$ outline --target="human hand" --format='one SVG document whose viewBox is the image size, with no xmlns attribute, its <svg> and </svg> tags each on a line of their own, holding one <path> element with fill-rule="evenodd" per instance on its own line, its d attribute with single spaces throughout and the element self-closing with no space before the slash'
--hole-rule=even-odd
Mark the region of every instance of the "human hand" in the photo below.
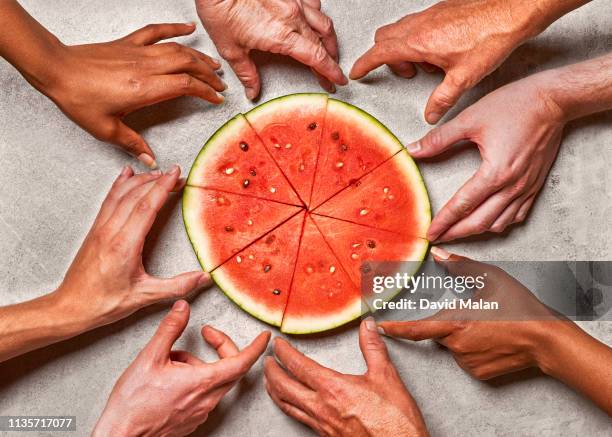
<svg viewBox="0 0 612 437">
<path fill-rule="evenodd" d="M 255 64 L 249 54 L 252 49 L 289 56 L 310 67 L 317 77 L 321 86 L 329 92 L 334 92 L 335 88 L 333 84 L 344 85 L 348 82 L 338 65 L 338 44 L 332 20 L 320 11 L 321 5 L 320 0 L 220 0 L 216 1 L 196 0 L 197 12 L 209 35 L 215 44 L 219 53 L 229 64 L 244 86 L 247 98 L 254 100 L 260 93 L 260 78 Z"/>
<path fill-rule="evenodd" d="M 424 436 L 428 435 L 426 427 L 418 406 L 404 385 L 388 354 L 386 346 L 377 332 L 374 320 L 368 317 L 360 326 L 359 343 L 368 368 L 364 375 L 346 375 L 324 367 L 300 353 L 284 340 L 277 337 L 274 343 L 274 352 L 283 367 L 272 357 L 266 357 L 265 365 L 266 388 L 271 398 L 284 413 L 309 426 L 320 435 L 333 436 L 355 436 L 388 435 L 392 429 L 394 435 Z"/>
<path fill-rule="evenodd" d="M 151 24 L 121 39 L 104 43 L 68 46 L 60 45 L 49 61 L 48 69 L 54 80 L 39 81 L 34 77 L 25 77 L 38 89 L 53 100 L 66 115 L 97 139 L 115 144 L 136 157 L 149 167 L 156 168 L 155 156 L 148 144 L 141 136 L 122 122 L 122 117 L 140 108 L 177 97 L 187 95 L 201 98 L 215 104 L 223 103 L 223 97 L 216 91 L 223 91 L 226 87 L 215 71 L 221 67 L 217 61 L 198 51 L 174 42 L 157 43 L 162 40 L 193 33 L 195 24 Z"/>
<path fill-rule="evenodd" d="M 376 33 L 374 46 L 356 61 L 350 73 L 350 79 L 359 79 L 385 63 L 397 74 L 410 79 L 416 74 L 414 63 L 418 63 L 429 73 L 438 67 L 446 72 L 444 80 L 432 93 L 425 108 L 425 117 L 428 123 L 436 123 L 458 100 L 463 94 L 500 65 L 518 45 L 541 32 L 546 26 L 545 22 L 546 16 L 539 9 L 536 1 L 485 0 L 451 0 L 440 2 L 423 11 L 406 16 L 397 22 L 379 28 Z"/>
<path fill-rule="evenodd" d="M 113 435 L 130 436 L 152 435 L 161 436 L 183 436 L 191 433 L 202 423 L 206 421 L 209 414 L 229 390 L 245 375 L 265 350 L 270 337 L 270 332 L 263 332 L 241 351 L 227 335 L 209 326 L 202 327 L 202 336 L 207 343 L 215 348 L 220 360 L 213 363 L 206 363 L 186 351 L 173 351 L 172 346 L 186 328 L 189 318 L 189 307 L 186 301 L 178 300 L 164 319 L 153 337 L 117 381 L 111 393 L 106 406 L 93 432 L 93 436 L 109 436 Z"/>
<path fill-rule="evenodd" d="M 550 336 L 574 329 L 574 324 L 551 310 L 543 304 L 522 284 L 500 268 L 450 253 L 434 246 L 431 250 L 436 262 L 445 267 L 452 275 L 468 277 L 485 276 L 485 287 L 476 291 L 472 299 L 498 303 L 499 309 L 445 309 L 425 319 L 413 321 L 385 321 L 378 324 L 386 335 L 417 341 L 432 339 L 449 349 L 458 365 L 475 378 L 483 380 L 531 367 L 550 368 L 550 363 L 555 361 L 559 351 L 554 346 Z"/>
<path fill-rule="evenodd" d="M 182 182 L 179 178 L 180 168 L 175 166 L 166 174 L 157 171 L 135 175 L 130 167 L 125 167 L 108 194 L 92 227 L 60 286 L 53 294 L 61 302 L 63 312 L 79 318 L 89 329 L 116 321 L 129 315 L 143 307 L 162 300 L 183 297 L 192 291 L 211 283 L 210 275 L 201 271 L 184 273 L 169 279 L 156 278 L 146 273 L 141 259 L 145 239 L 151 228 L 159 211 L 166 201 L 171 191 L 179 189 Z"/>
<path fill-rule="evenodd" d="M 504 231 L 508 225 L 524 221 L 537 195 L 543 185 L 559 150 L 565 119 L 558 107 L 544 92 L 545 84 L 540 83 L 543 76 L 536 75 L 507 85 L 489 94 L 462 112 L 452 120 L 432 130 L 421 140 L 407 146 L 411 155 L 416 159 L 432 157 L 442 153 L 460 141 L 468 140 L 476 144 L 483 160 L 478 170 L 456 193 L 435 216 L 428 231 L 427 238 L 431 241 L 448 241 L 490 231 L 498 233 Z"/>
</svg>

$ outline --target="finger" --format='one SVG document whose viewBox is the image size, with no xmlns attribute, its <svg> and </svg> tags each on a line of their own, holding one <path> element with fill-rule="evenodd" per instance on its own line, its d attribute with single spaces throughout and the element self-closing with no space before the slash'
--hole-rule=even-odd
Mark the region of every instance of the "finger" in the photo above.
<svg viewBox="0 0 612 437">
<path fill-rule="evenodd" d="M 128 180 L 134 176 L 134 172 L 131 166 L 124 166 L 111 187 L 101 206 L 98 214 L 96 217 L 93 228 L 105 222 L 108 217 L 115 209 L 121 197 L 121 189 Z"/>
<path fill-rule="evenodd" d="M 197 58 L 203 61 L 208 65 L 215 70 L 221 69 L 221 63 L 217 60 L 204 53 L 190 47 L 174 42 L 167 42 L 165 43 L 160 43 L 146 47 L 146 53 L 152 57 L 160 57 L 174 55 L 181 52 L 186 53 L 191 53 Z"/>
<path fill-rule="evenodd" d="M 168 299 L 185 298 L 194 291 L 208 287 L 212 284 L 212 280 L 210 276 L 207 272 L 197 271 L 180 274 L 171 278 L 158 278 L 150 276 L 139 283 L 138 290 L 146 303 L 152 303 Z"/>
<path fill-rule="evenodd" d="M 302 0 L 303 5 L 312 8 L 319 10 L 321 9 L 321 4 L 320 0 Z"/>
<path fill-rule="evenodd" d="M 202 336 L 206 342 L 214 348 L 221 359 L 233 356 L 238 355 L 240 351 L 231 338 L 221 331 L 216 329 L 211 326 L 204 326 L 201 331 Z"/>
<path fill-rule="evenodd" d="M 183 300 L 176 301 L 171 310 L 162 321 L 156 332 L 145 348 L 145 350 L 151 353 L 157 362 L 162 362 L 169 359 L 172 346 L 182 334 L 188 323 L 190 311 L 188 303 Z"/>
<path fill-rule="evenodd" d="M 416 158 L 427 158 L 439 155 L 450 148 L 459 141 L 469 139 L 470 133 L 470 126 L 464 121 L 464 117 L 460 115 L 445 123 L 432 129 L 422 138 L 416 142 L 406 146 L 411 155 Z"/>
<path fill-rule="evenodd" d="M 396 39 L 387 39 L 375 43 L 375 45 L 362 55 L 354 64 L 349 75 L 351 79 L 356 80 L 363 77 L 373 70 L 383 65 L 397 63 L 401 61 L 420 62 L 424 61 L 423 56 L 413 49 L 403 41 Z"/>
<path fill-rule="evenodd" d="M 484 263 L 459 255 L 450 253 L 444 249 L 438 246 L 431 247 L 431 253 L 434 257 L 434 261 L 444 267 L 451 275 L 458 276 L 471 276 L 469 277 L 485 276 L 493 278 L 496 271 L 500 271 L 494 266 Z M 446 317 L 445 313 L 439 312 L 436 316 L 437 321 Z"/>
<path fill-rule="evenodd" d="M 102 135 L 102 139 L 117 145 L 130 154 L 135 157 L 148 167 L 152 169 L 156 169 L 157 165 L 154 154 L 142 136 L 126 125 L 118 117 L 110 117 L 100 125 L 108 124 L 108 135 Z"/>
<path fill-rule="evenodd" d="M 495 179 L 493 172 L 483 164 L 477 171 L 456 193 L 435 216 L 429 228 L 427 236 L 430 241 L 435 241 L 455 223 L 466 217 L 471 213 L 490 196 L 501 188 L 501 181 Z"/>
<path fill-rule="evenodd" d="M 344 85 L 348 82 L 342 71 L 337 63 L 330 55 L 322 44 L 320 40 L 314 41 L 310 41 L 309 33 L 313 30 L 303 30 L 303 35 L 293 31 L 290 37 L 281 47 L 279 53 L 290 56 L 303 64 L 311 67 L 334 84 Z"/>
<path fill-rule="evenodd" d="M 178 350 L 172 350 L 170 353 L 170 361 L 184 363 L 191 365 L 200 365 L 205 364 L 204 362 L 190 353 L 186 351 Z"/>
<path fill-rule="evenodd" d="M 457 222 L 441 235 L 437 239 L 438 242 L 444 242 L 492 231 L 492 226 L 496 220 L 510 204 L 518 193 L 513 193 L 511 188 L 506 188 L 499 191 L 487 199 L 468 216 Z"/>
<path fill-rule="evenodd" d="M 435 65 L 431 64 L 427 62 L 421 62 L 417 64 L 422 70 L 429 74 L 434 73 L 435 73 L 442 70 L 441 69 Z"/>
<path fill-rule="evenodd" d="M 252 366 L 265 351 L 270 338 L 270 331 L 265 331 L 260 334 L 246 347 L 236 355 L 222 359 L 209 365 L 214 369 L 216 375 L 216 381 L 215 385 L 219 386 L 236 381 L 244 376 Z"/>
<path fill-rule="evenodd" d="M 169 194 L 178 181 L 180 173 L 180 168 L 175 165 L 165 174 L 155 181 L 149 191 L 137 201 L 131 203 L 132 210 L 124 225 L 118 234 L 118 238 L 125 242 L 126 246 L 141 251 L 144 241 L 152 226 L 156 218 L 159 211 L 165 203 L 168 198 Z"/>
<path fill-rule="evenodd" d="M 437 123 L 448 110 L 454 106 L 464 92 L 470 87 L 467 81 L 463 80 L 458 77 L 459 74 L 450 69 L 446 74 L 442 83 L 438 85 L 428 100 L 425 110 L 425 118 L 428 123 L 433 124 Z"/>
<path fill-rule="evenodd" d="M 312 414 L 316 404 L 316 396 L 315 392 L 311 390 L 298 381 L 292 378 L 285 372 L 273 357 L 269 356 L 264 359 L 264 373 L 269 393 L 274 393 L 278 398 L 295 406 L 305 411 L 309 414 Z"/>
<path fill-rule="evenodd" d="M 443 338 L 451 334 L 457 329 L 457 323 L 452 321 L 440 320 L 432 320 L 432 318 L 413 321 L 386 321 L 378 323 L 378 327 L 382 329 L 385 335 L 416 341 L 420 341 L 428 339 L 438 339 Z"/>
<path fill-rule="evenodd" d="M 493 223 L 490 228 L 491 232 L 500 233 L 504 231 L 510 224 L 514 223 L 515 218 L 520 208 L 525 201 L 528 196 L 523 195 L 515 199 L 510 203 Z"/>
<path fill-rule="evenodd" d="M 518 211 L 516 216 L 514 220 L 514 224 L 515 223 L 521 222 L 525 220 L 535 200 L 536 195 L 534 193 L 532 196 L 525 200 L 525 201 Z"/>
<path fill-rule="evenodd" d="M 384 342 L 378 333 L 376 323 L 372 317 L 368 317 L 361 323 L 359 333 L 359 345 L 368 369 L 368 373 L 373 375 L 382 374 L 386 370 L 393 366 L 389 356 L 387 348 Z"/>
<path fill-rule="evenodd" d="M 200 59 L 195 53 L 185 49 L 167 56 L 155 56 L 147 61 L 147 67 L 152 74 L 165 74 L 186 73 L 213 87 L 217 91 L 223 91 L 226 87 L 222 80 L 208 63 Z"/>
<path fill-rule="evenodd" d="M 280 408 L 282 412 L 291 417 L 303 423 L 311 428 L 317 432 L 319 432 L 319 426 L 317 421 L 312 417 L 303 411 L 296 407 L 280 399 L 277 394 L 269 389 L 269 385 L 266 381 L 266 389 L 270 397 L 276 405 Z M 322 432 L 318 434 L 323 435 Z"/>
<path fill-rule="evenodd" d="M 333 22 L 330 18 L 319 10 L 311 7 L 306 6 L 304 9 L 304 15 L 307 23 L 319 36 L 323 45 L 330 56 L 338 63 L 339 58 L 339 54 L 337 38 Z"/>
<path fill-rule="evenodd" d="M 280 338 L 276 338 L 274 344 L 274 352 L 276 356 L 285 368 L 299 381 L 311 388 L 316 390 L 328 378 L 333 377 L 337 374 L 332 370 L 324 367 L 304 355 L 291 346 L 286 340 Z"/>
<path fill-rule="evenodd" d="M 389 67 L 395 75 L 408 79 L 414 77 L 416 74 L 416 70 L 413 63 L 404 61 L 406 62 L 401 62 L 389 64 Z"/>
<path fill-rule="evenodd" d="M 145 96 L 145 100 L 138 106 L 146 106 L 150 105 L 182 96 L 191 96 L 200 98 L 214 104 L 219 104 L 224 101 L 224 97 L 216 92 L 211 86 L 186 73 L 180 73 L 176 74 L 162 75 L 151 77 L 148 82 L 148 91 Z"/>
<path fill-rule="evenodd" d="M 230 59 L 226 59 L 234 72 L 244 87 L 246 96 L 250 100 L 256 99 L 260 92 L 260 77 L 256 65 L 250 57 L 248 52 L 244 51 L 240 56 Z"/>
<path fill-rule="evenodd" d="M 187 35 L 193 33 L 196 27 L 194 23 L 166 23 L 162 24 L 150 24 L 126 36 L 122 40 L 138 45 L 150 45 L 162 40 L 175 37 Z"/>
</svg>

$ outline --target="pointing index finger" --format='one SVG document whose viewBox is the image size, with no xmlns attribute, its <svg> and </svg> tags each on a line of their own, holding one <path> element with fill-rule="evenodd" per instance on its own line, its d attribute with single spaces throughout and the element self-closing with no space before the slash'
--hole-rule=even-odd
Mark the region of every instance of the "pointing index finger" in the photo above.
<svg viewBox="0 0 612 437">
<path fill-rule="evenodd" d="M 406 61 L 415 62 L 421 62 L 425 61 L 424 57 L 415 50 L 408 46 L 406 41 L 401 41 L 397 39 L 387 39 L 376 42 L 374 46 L 364 53 L 354 64 L 349 75 L 350 78 L 354 80 L 360 79 L 365 76 L 371 71 L 385 64 L 395 64 Z"/>
</svg>

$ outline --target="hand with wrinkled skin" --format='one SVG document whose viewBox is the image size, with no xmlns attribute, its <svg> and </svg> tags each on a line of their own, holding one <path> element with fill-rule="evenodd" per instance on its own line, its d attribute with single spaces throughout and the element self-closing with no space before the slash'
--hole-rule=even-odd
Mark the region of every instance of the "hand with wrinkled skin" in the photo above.
<svg viewBox="0 0 612 437">
<path fill-rule="evenodd" d="M 157 302 L 184 297 L 196 290 L 211 284 L 210 276 L 206 272 L 197 271 L 181 274 L 172 278 L 159 278 L 149 275 L 143 266 L 142 255 L 144 244 L 158 213 L 168 198 L 170 191 L 181 189 L 180 169 L 175 165 L 167 174 L 157 171 L 135 175 L 131 167 L 125 167 L 115 182 L 103 203 L 92 227 L 59 287 L 53 292 L 30 301 L 0 308 L 0 362 L 32 350 L 66 339 L 95 328 L 125 318 L 139 309 Z"/>
<path fill-rule="evenodd" d="M 329 92 L 335 92 L 334 84 L 343 85 L 348 82 L 338 65 L 338 44 L 332 20 L 322 12 L 320 0 L 195 0 L 198 14 L 209 35 L 215 44 L 221 57 L 228 61 L 232 69 L 244 86 L 247 98 L 253 100 L 259 95 L 261 86 L 257 68 L 249 54 L 252 49 L 289 56 L 310 67 L 317 77 L 322 87 Z"/>
<path fill-rule="evenodd" d="M 425 118 L 428 123 L 436 124 L 446 112 L 455 105 L 461 96 L 499 66 L 513 50 L 527 40 L 542 32 L 545 28 L 562 15 L 590 0 L 449 0 L 440 2 L 421 12 L 410 14 L 395 23 L 381 27 L 376 31 L 375 45 L 356 61 L 350 73 L 350 79 L 359 79 L 385 63 L 399 76 L 410 78 L 416 74 L 415 63 L 421 65 L 425 71 L 431 72 L 441 68 L 445 73 L 445 78 L 431 95 L 425 109 Z"/>
<path fill-rule="evenodd" d="M 589 397 L 608 413 L 612 413 L 612 349 L 585 333 L 574 323 L 545 306 L 521 283 L 499 268 L 450 253 L 434 246 L 431 250 L 436 262 L 442 265 L 453 275 L 472 277 L 486 275 L 485 288 L 476 291 L 473 299 L 499 303 L 499 310 L 451 309 L 443 310 L 425 319 L 413 321 L 385 321 L 378 324 L 386 335 L 416 341 L 431 339 L 449 349 L 458 365 L 474 378 L 486 380 L 531 367 L 537 367 L 545 373 L 562 381 Z"/>
<path fill-rule="evenodd" d="M 427 436 L 428 432 L 418 406 L 404 385 L 388 354 L 386 346 L 377 332 L 374 320 L 368 317 L 360 326 L 359 344 L 368 368 L 364 375 L 346 375 L 324 367 L 300 353 L 284 340 L 277 337 L 274 343 L 274 352 L 279 363 L 272 357 L 266 357 L 264 368 L 267 391 L 271 398 L 284 413 L 307 425 L 321 436 L 355 436 L 390 435 Z"/>
<path fill-rule="evenodd" d="M 174 42 L 157 43 L 162 40 L 194 33 L 195 24 L 170 23 L 149 25 L 115 41 L 81 45 L 65 45 L 32 17 L 14 0 L 0 1 L 0 55 L 13 65 L 29 83 L 49 98 L 72 120 L 97 139 L 117 145 L 152 168 L 156 167 L 155 156 L 148 144 L 141 136 L 123 123 L 122 118 L 135 110 L 180 96 L 188 95 L 201 98 L 215 104 L 222 103 L 223 97 L 216 93 L 225 89 L 225 85 L 214 71 L 221 67 L 217 61 L 198 51 Z"/>
<path fill-rule="evenodd" d="M 117 381 L 111 393 L 106 406 L 93 432 L 93 436 L 182 436 L 192 433 L 198 426 L 206 421 L 209 414 L 226 394 L 249 370 L 265 350 L 270 337 L 270 332 L 263 332 L 241 351 L 226 334 L 209 326 L 202 327 L 202 335 L 205 341 L 215 349 L 220 359 L 212 363 L 205 362 L 188 352 L 171 350 L 173 345 L 186 328 L 189 318 L 189 307 L 186 301 L 177 301 L 170 312 L 164 319 L 153 337 Z"/>
</svg>

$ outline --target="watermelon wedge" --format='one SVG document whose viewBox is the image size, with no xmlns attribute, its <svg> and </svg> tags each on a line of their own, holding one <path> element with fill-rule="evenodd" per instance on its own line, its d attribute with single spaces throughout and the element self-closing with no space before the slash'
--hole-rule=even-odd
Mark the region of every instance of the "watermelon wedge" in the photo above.
<svg viewBox="0 0 612 437">
<path fill-rule="evenodd" d="M 279 166 L 302 201 L 307 205 L 310 200 L 321 135 L 323 129 L 328 97 L 324 94 L 295 94 L 274 99 L 257 107 L 245 114 L 247 120 L 262 140 L 268 151 Z"/>
<path fill-rule="evenodd" d="M 254 241 L 302 210 L 300 207 L 239 195 L 213 190 L 187 186 L 184 190 L 183 199 L 183 216 L 188 235 L 191 241 L 197 256 L 204 270 L 211 271 Z"/>
<path fill-rule="evenodd" d="M 311 209 L 316 207 L 351 183 L 370 171 L 403 148 L 402 144 L 387 128 L 371 115 L 352 105 L 333 99 L 329 99 L 319 153 L 317 168 L 310 205 Z"/>
<path fill-rule="evenodd" d="M 343 190 L 313 211 L 315 213 L 413 237 L 425 238 L 427 230 L 431 221 L 431 211 L 427 192 L 415 163 L 407 152 L 403 150 L 368 174 L 354 182 Z"/>
<path fill-rule="evenodd" d="M 282 321 L 281 330 L 286 333 L 301 334 L 323 331 L 342 325 L 360 316 L 366 307 L 361 298 L 361 291 L 352 281 L 310 217 L 306 217 L 296 266 L 289 298 Z"/>
<path fill-rule="evenodd" d="M 300 237 L 306 211 L 302 211 L 242 250 L 212 272 L 212 276 L 219 286 L 234 302 L 259 319 L 276 326 L 280 326 L 288 298 L 297 257 Z"/>
<path fill-rule="evenodd" d="M 187 185 L 197 187 L 213 189 L 296 205 L 303 205 L 287 180 L 274 161 L 268 154 L 263 144 L 244 116 L 239 114 L 217 130 L 207 142 L 197 157 L 192 167 L 187 180 Z"/>
<path fill-rule="evenodd" d="M 371 308 L 371 299 L 391 299 L 399 290 L 384 290 L 384 294 L 368 292 L 375 274 L 415 273 L 426 253 L 428 242 L 424 239 L 431 217 L 428 196 L 417 167 L 395 136 L 377 120 L 356 107 L 320 94 L 299 94 L 275 99 L 229 121 L 210 138 L 198 155 L 191 170 L 183 196 L 183 216 L 189 238 L 204 270 L 208 271 L 228 297 L 247 312 L 287 333 L 302 334 L 329 330 L 354 320 Z"/>
</svg>

